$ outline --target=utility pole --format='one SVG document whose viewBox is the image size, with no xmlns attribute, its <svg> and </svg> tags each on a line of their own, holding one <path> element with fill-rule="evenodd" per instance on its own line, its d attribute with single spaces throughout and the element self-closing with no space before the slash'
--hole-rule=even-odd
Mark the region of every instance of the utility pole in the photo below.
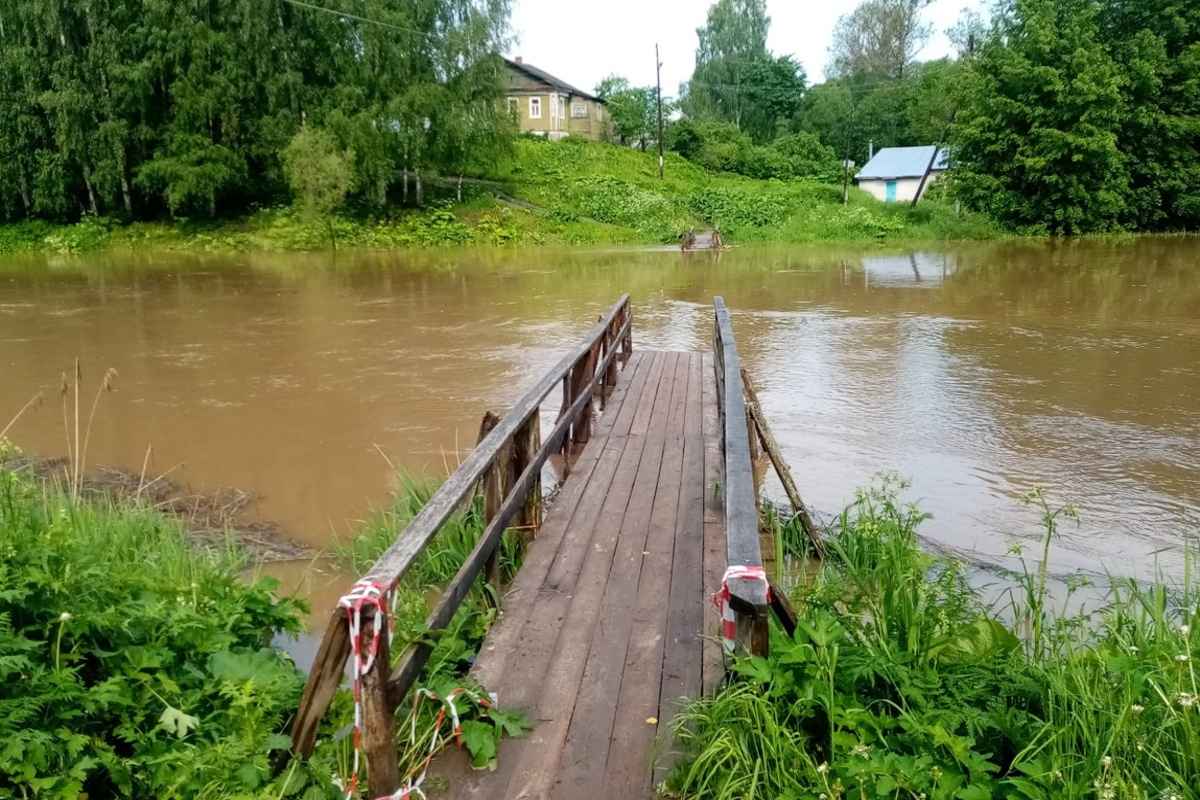
<svg viewBox="0 0 1200 800">
<path fill-rule="evenodd" d="M 661 69 L 662 63 L 660 59 L 658 44 L 656 42 L 656 83 L 657 105 L 658 129 L 659 167 L 660 180 L 664 179 L 664 130 L 661 85 Z"/>
</svg>

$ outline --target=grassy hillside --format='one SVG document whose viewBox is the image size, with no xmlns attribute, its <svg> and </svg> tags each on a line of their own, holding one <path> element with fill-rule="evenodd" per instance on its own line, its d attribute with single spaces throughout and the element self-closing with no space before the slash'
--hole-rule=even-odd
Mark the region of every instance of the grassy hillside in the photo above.
<svg viewBox="0 0 1200 800">
<path fill-rule="evenodd" d="M 436 245 L 659 244 L 676 242 L 686 229 L 720 226 L 727 243 L 974 239 L 996 237 L 1000 231 L 982 216 L 961 214 L 934 198 L 914 210 L 905 205 L 887 206 L 854 188 L 849 206 L 841 205 L 841 187 L 801 181 L 762 181 L 724 173 L 711 173 L 673 154 L 666 154 L 665 179 L 658 179 L 658 154 L 574 139 L 554 143 L 534 138 L 521 138 L 511 161 L 463 186 L 463 202 L 457 202 L 457 187 L 446 181 L 427 190 L 427 205 L 419 210 L 396 208 L 383 212 L 347 208 L 329 225 L 302 220 L 287 207 L 264 209 L 240 220 L 122 224 L 107 219 L 90 219 L 66 227 L 37 222 L 0 227 L 0 252 L 73 252 L 103 249 L 142 249 L 285 250 L 330 248 L 332 234 L 339 246 L 383 249 Z"/>
</svg>

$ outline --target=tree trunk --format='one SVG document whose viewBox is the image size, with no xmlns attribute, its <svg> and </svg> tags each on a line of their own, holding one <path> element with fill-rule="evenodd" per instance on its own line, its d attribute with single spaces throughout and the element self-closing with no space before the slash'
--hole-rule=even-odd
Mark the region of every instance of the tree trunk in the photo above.
<svg viewBox="0 0 1200 800">
<path fill-rule="evenodd" d="M 402 189 L 402 205 L 407 206 L 409 193 L 409 171 L 407 162 L 406 162 L 403 174 Z"/>
<path fill-rule="evenodd" d="M 93 186 L 90 179 L 89 169 L 83 168 L 82 172 L 89 200 L 90 209 L 93 216 L 99 216 L 97 202 Z"/>
<path fill-rule="evenodd" d="M 460 205 L 462 202 L 462 196 L 463 176 L 460 174 L 457 185 L 457 201 Z"/>
<path fill-rule="evenodd" d="M 124 206 L 127 214 L 132 215 L 132 205 L 131 188 L 124 168 L 122 166 L 120 180 Z"/>
<path fill-rule="evenodd" d="M 423 206 L 423 185 L 421 175 L 418 169 L 415 175 L 415 193 L 416 205 L 419 207 Z"/>
</svg>

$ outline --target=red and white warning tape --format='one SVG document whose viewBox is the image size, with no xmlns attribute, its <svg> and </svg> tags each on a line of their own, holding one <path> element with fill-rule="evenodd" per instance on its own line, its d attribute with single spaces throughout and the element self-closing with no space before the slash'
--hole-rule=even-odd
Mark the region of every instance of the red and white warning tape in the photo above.
<svg viewBox="0 0 1200 800">
<path fill-rule="evenodd" d="M 389 646 L 394 637 L 396 583 L 386 584 L 361 580 L 337 605 L 346 610 L 352 650 L 354 718 L 353 731 L 353 770 L 346 788 L 345 798 L 352 800 L 358 786 L 361 763 L 361 736 L 362 716 L 361 677 L 372 668 L 379 651 L 380 636 L 386 623 Z M 462 734 L 460 715 L 456 701 L 463 697 L 486 709 L 492 705 L 490 700 L 460 686 L 443 699 L 423 687 L 414 692 L 410 731 L 410 744 L 417 744 L 417 715 L 422 698 L 441 703 L 426 756 L 417 775 L 415 768 L 407 777 L 406 784 L 390 796 L 379 800 L 425 800 L 426 796 L 421 787 L 430 765 L 442 741 L 441 728 L 448 714 L 452 722 L 452 736 L 461 746 Z M 362 627 L 365 614 L 373 614 L 374 629 L 370 642 L 363 646 Z"/>
<path fill-rule="evenodd" d="M 728 581 L 732 579 L 739 579 L 760 580 L 767 584 L 766 593 L 768 604 L 771 599 L 771 592 L 766 573 L 762 566 L 735 566 L 728 567 L 723 577 L 721 590 L 713 595 L 713 601 L 722 619 L 722 637 L 725 650 L 731 653 L 735 651 L 736 635 L 736 616 L 731 605 Z"/>
<path fill-rule="evenodd" d="M 379 650 L 380 639 L 386 621 L 388 640 L 390 646 L 394 632 L 394 619 L 393 610 L 396 593 L 396 582 L 388 584 L 364 580 L 357 583 L 350 592 L 339 600 L 338 607 L 346 609 L 353 662 L 353 680 L 352 685 L 354 709 L 353 728 L 353 769 L 346 791 L 347 800 L 352 798 L 357 788 L 360 770 L 362 713 L 361 678 L 373 666 Z M 365 613 L 373 613 L 373 632 L 370 643 L 365 648 L 362 639 L 362 626 Z"/>
</svg>

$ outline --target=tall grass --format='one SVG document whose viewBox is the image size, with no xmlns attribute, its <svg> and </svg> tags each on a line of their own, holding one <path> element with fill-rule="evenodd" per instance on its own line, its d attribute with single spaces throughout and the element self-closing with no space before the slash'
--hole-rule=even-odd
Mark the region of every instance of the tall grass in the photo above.
<svg viewBox="0 0 1200 800">
<path fill-rule="evenodd" d="M 1098 800 L 1200 798 L 1200 705 L 1194 659 L 1199 656 L 1195 581 L 1190 569 L 1182 582 L 1147 584 L 1114 579 L 1108 603 L 1100 610 L 1067 614 L 1050 610 L 1044 558 L 1023 571 L 1004 605 L 985 604 L 955 561 L 922 552 L 915 535 L 923 514 L 898 500 L 898 486 L 887 484 L 862 493 L 834 525 L 828 542 L 830 555 L 810 583 L 794 591 L 802 622 L 793 641 L 775 629 L 770 659 L 748 658 L 735 664 L 733 682 L 711 699 L 696 703 L 676 721 L 677 741 L 685 756 L 666 782 L 667 793 L 689 798 L 886 798 L 912 800 Z M 1051 507 L 1040 492 L 1030 498 L 1041 503 L 1047 540 L 1067 509 Z"/>
<path fill-rule="evenodd" d="M 399 475 L 400 489 L 394 494 L 391 506 L 372 515 L 360 525 L 348 540 L 336 539 L 333 545 L 335 557 L 350 570 L 363 574 L 397 538 L 426 504 L 441 485 L 439 480 L 403 472 Z M 477 494 L 442 527 L 414 564 L 406 577 L 406 583 L 418 590 L 443 586 L 455 575 L 480 538 L 486 526 L 481 495 Z M 500 545 L 501 580 L 511 581 L 519 567 L 523 549 L 520 537 L 510 530 L 502 537 Z"/>
</svg>

